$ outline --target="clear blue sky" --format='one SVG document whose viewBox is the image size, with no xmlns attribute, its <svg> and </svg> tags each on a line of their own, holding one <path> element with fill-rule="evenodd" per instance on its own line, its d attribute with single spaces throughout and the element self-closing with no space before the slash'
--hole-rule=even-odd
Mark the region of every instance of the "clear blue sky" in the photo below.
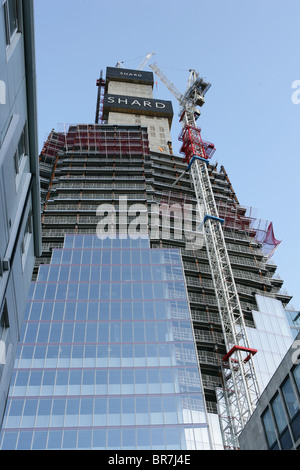
<svg viewBox="0 0 300 470">
<path fill-rule="evenodd" d="M 63 123 L 83 123 L 94 122 L 97 90 L 96 81 L 102 68 L 105 73 L 106 66 L 115 66 L 118 61 L 123 61 L 126 68 L 136 68 L 149 51 L 156 54 L 150 63 L 155 61 L 181 92 L 185 90 L 190 68 L 194 68 L 213 85 L 206 95 L 206 103 L 198 122 L 204 139 L 213 142 L 217 149 L 212 161 L 226 168 L 241 205 L 255 208 L 258 219 L 273 221 L 276 238 L 283 240 L 274 257 L 280 275 L 285 280 L 284 287 L 294 298 L 291 304 L 300 309 L 299 269 L 300 265 L 300 191 L 299 187 L 300 165 L 299 161 L 300 149 L 300 104 L 292 103 L 292 83 L 300 78 L 300 51 L 299 30 L 300 0 L 254 0 L 250 1 L 232 0 L 190 0 L 186 2 L 175 0 L 35 0 L 37 80 L 38 84 L 39 139 L 40 149 L 51 129 L 62 130 Z M 155 92 L 155 97 L 172 100 L 175 113 L 172 134 L 174 151 L 179 152 L 178 136 L 181 128 L 177 118 L 178 106 L 176 101 L 160 81 Z"/>
</svg>

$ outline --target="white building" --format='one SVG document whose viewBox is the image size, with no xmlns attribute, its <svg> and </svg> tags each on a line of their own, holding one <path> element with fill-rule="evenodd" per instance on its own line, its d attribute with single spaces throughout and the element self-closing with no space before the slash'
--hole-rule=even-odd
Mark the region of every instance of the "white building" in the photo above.
<svg viewBox="0 0 300 470">
<path fill-rule="evenodd" d="M 40 255 L 40 197 L 38 163 L 35 58 L 34 43 L 33 0 L 1 0 L 0 5 L 0 426 L 1 424 L 14 362 L 16 350 L 34 264 L 35 256 Z"/>
</svg>

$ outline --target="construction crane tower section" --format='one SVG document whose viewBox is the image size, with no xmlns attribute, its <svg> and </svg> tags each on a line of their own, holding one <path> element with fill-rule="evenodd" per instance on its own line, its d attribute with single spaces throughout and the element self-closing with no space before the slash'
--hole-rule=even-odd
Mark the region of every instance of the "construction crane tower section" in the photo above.
<svg viewBox="0 0 300 470">
<path fill-rule="evenodd" d="M 211 85 L 201 78 L 195 70 L 191 70 L 186 92 L 182 95 L 164 74 L 155 63 L 149 66 L 162 81 L 179 102 L 180 106 L 180 120 L 183 126 L 180 138 L 182 145 L 180 152 L 184 155 L 187 166 L 195 191 L 201 223 L 210 266 L 227 353 L 223 358 L 222 365 L 223 388 L 217 390 L 220 421 L 224 447 L 230 449 L 239 449 L 238 437 L 253 411 L 260 394 L 258 382 L 253 362 L 253 357 L 257 351 L 249 346 L 245 323 L 222 228 L 223 221 L 219 216 L 208 170 L 208 162 L 215 150 L 214 144 L 202 141 L 201 131 L 195 123 L 200 114 L 200 109 L 205 103 L 204 97 Z"/>
</svg>

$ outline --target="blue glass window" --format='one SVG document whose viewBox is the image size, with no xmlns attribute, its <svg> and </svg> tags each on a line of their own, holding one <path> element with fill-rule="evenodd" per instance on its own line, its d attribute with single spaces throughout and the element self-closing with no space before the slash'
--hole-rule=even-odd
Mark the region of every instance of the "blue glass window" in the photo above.
<svg viewBox="0 0 300 470">
<path fill-rule="evenodd" d="M 176 449 L 198 448 L 193 429 L 200 425 L 205 436 L 205 419 L 196 354 L 180 256 L 178 250 L 150 250 L 148 240 L 113 240 L 84 235 L 66 236 L 64 249 L 53 251 L 51 265 L 41 267 L 39 279 L 31 288 L 34 298 L 30 296 L 18 351 L 11 396 L 8 403 L 8 410 L 2 433 L 2 448 L 65 449 Z"/>
<path fill-rule="evenodd" d="M 293 374 L 298 391 L 299 395 L 300 393 L 300 364 L 298 364 L 293 370 Z"/>
<path fill-rule="evenodd" d="M 79 281 L 80 273 L 80 266 L 71 266 L 69 280 L 70 282 L 74 282 Z M 74 254 L 73 255 L 74 257 Z"/>
<path fill-rule="evenodd" d="M 289 377 L 285 382 L 282 387 L 282 391 L 287 409 L 289 414 L 289 417 L 292 418 L 298 412 L 299 408 L 298 401 L 291 381 Z"/>
<path fill-rule="evenodd" d="M 25 395 L 30 373 L 29 371 L 18 371 L 18 372 L 15 377 L 14 395 Z M 14 377 L 12 377 L 12 386 L 14 383 Z"/>
<path fill-rule="evenodd" d="M 272 402 L 272 407 L 274 414 L 279 433 L 281 433 L 283 430 L 287 425 L 287 421 L 282 401 L 280 395 L 278 394 Z"/>
<path fill-rule="evenodd" d="M 65 238 L 64 244 L 64 248 L 73 248 L 74 242 L 74 236 L 70 235 L 66 235 Z"/>
<path fill-rule="evenodd" d="M 120 449 L 121 447 L 121 429 L 108 429 L 107 442 L 107 448 L 110 449 Z"/>
<path fill-rule="evenodd" d="M 117 426 L 121 425 L 121 404 L 119 398 L 109 398 L 108 401 L 108 411 L 107 422 L 108 426 Z"/>
<path fill-rule="evenodd" d="M 47 396 L 51 396 L 53 395 L 53 391 L 55 380 L 55 375 L 56 375 L 55 371 L 51 370 L 45 370 L 43 376 L 41 392 L 42 395 Z"/>
<path fill-rule="evenodd" d="M 35 396 L 39 395 L 39 391 L 42 381 L 43 371 L 41 370 L 31 370 L 30 374 L 29 385 L 29 393 L 34 396 Z"/>
<path fill-rule="evenodd" d="M 92 443 L 92 448 L 97 450 L 106 449 L 106 430 L 104 429 L 95 429 L 93 430 Z"/>
<path fill-rule="evenodd" d="M 267 439 L 270 448 L 273 445 L 276 440 L 276 434 L 275 427 L 271 414 L 270 409 L 267 409 L 263 415 L 262 418 L 263 423 Z"/>
<path fill-rule="evenodd" d="M 79 426 L 85 427 L 90 426 L 92 426 L 93 422 L 93 399 L 91 398 L 81 398 L 80 409 Z"/>
<path fill-rule="evenodd" d="M 107 398 L 95 398 L 94 409 L 94 426 L 106 426 L 107 424 Z"/>
<path fill-rule="evenodd" d="M 51 302 L 45 302 L 43 305 L 42 315 L 41 316 L 41 320 L 45 321 L 49 321 L 52 319 L 53 303 Z"/>
<path fill-rule="evenodd" d="M 24 342 L 29 343 L 35 343 L 36 341 L 37 332 L 39 324 L 38 326 L 37 322 L 36 324 L 32 324 L 29 328 L 26 329 L 26 332 Z"/>
<path fill-rule="evenodd" d="M 62 448 L 66 450 L 69 449 L 76 449 L 77 447 L 77 431 L 75 430 L 65 430 L 63 434 L 63 439 Z"/>
<path fill-rule="evenodd" d="M 18 432 L 5 432 L 3 435 L 3 439 L 1 447 L 2 450 L 11 450 L 16 449 L 16 445 L 18 436 Z M 1 441 L 0 443 L 1 445 Z"/>
<path fill-rule="evenodd" d="M 132 426 L 130 425 L 135 425 L 135 401 L 134 397 L 123 397 L 122 400 L 122 423 L 125 425 Z"/>
<path fill-rule="evenodd" d="M 58 300 L 66 300 L 66 296 L 67 290 L 68 285 L 66 283 L 62 283 L 57 285 L 56 298 Z"/>
<path fill-rule="evenodd" d="M 60 341 L 62 326 L 62 324 L 60 323 L 52 323 L 51 328 L 49 340 L 50 343 L 59 343 Z"/>
<path fill-rule="evenodd" d="M 150 429 L 141 427 L 138 430 L 136 438 L 137 442 L 137 448 L 140 449 L 151 449 L 151 436 Z"/>
<path fill-rule="evenodd" d="M 54 430 L 56 431 L 51 431 L 49 432 L 47 449 L 52 450 L 57 450 L 61 449 L 62 441 L 62 434 L 63 434 L 62 430 Z"/>
<path fill-rule="evenodd" d="M 55 428 L 62 427 L 64 423 L 64 418 L 66 403 L 66 399 L 64 398 L 54 398 L 53 403 L 51 415 L 51 419 L 50 426 Z"/>
<path fill-rule="evenodd" d="M 47 437 L 47 431 L 35 431 L 34 433 L 32 446 L 32 450 L 44 450 L 46 449 Z"/>
<path fill-rule="evenodd" d="M 125 429 L 123 427 L 122 434 L 122 448 L 126 450 L 135 449 L 136 449 L 136 434 L 135 429 L 129 429 L 131 428 Z"/>
<path fill-rule="evenodd" d="M 124 369 L 122 372 L 122 391 L 124 395 L 130 394 L 134 394 L 135 387 L 134 376 L 134 370 L 132 369 Z"/>
<path fill-rule="evenodd" d="M 78 449 L 90 449 L 92 445 L 92 431 L 89 429 L 85 430 L 79 430 L 78 433 Z"/>
<path fill-rule="evenodd" d="M 165 437 L 164 428 L 158 427 L 152 427 L 151 430 L 151 436 L 152 446 L 157 449 L 165 449 Z"/>
<path fill-rule="evenodd" d="M 79 404 L 80 402 L 79 398 L 67 398 L 67 403 L 65 421 L 65 426 L 68 427 L 74 427 L 78 426 L 79 408 Z"/>
<path fill-rule="evenodd" d="M 30 450 L 31 448 L 33 433 L 32 431 L 22 431 L 19 433 L 19 437 L 17 446 L 17 450 Z"/>
<path fill-rule="evenodd" d="M 32 428 L 34 427 L 35 421 L 38 405 L 38 399 L 29 399 L 25 401 L 24 407 L 24 411 L 22 421 L 22 428 Z"/>
<path fill-rule="evenodd" d="M 43 304 L 40 302 L 34 302 L 31 304 L 30 319 L 30 320 L 35 321 L 35 320 L 39 320 L 41 315 L 42 307 Z"/>
<path fill-rule="evenodd" d="M 69 275 L 69 270 L 70 270 L 69 266 L 61 266 L 60 270 L 59 279 L 60 282 L 64 282 L 68 281 Z"/>
<path fill-rule="evenodd" d="M 94 345 L 86 345 L 85 347 L 84 354 L 85 362 L 85 366 L 90 367 L 95 367 L 96 363 L 96 357 L 97 347 L 94 343 Z"/>
<path fill-rule="evenodd" d="M 136 423 L 139 425 L 149 425 L 150 423 L 149 409 L 148 404 L 148 400 L 147 396 L 136 396 L 135 403 L 136 401 Z"/>
<path fill-rule="evenodd" d="M 39 402 L 37 413 L 36 422 L 36 427 L 48 427 L 49 423 L 50 415 L 51 411 L 52 401 L 51 399 L 41 399 Z"/>
<path fill-rule="evenodd" d="M 45 297 L 44 296 L 46 285 L 42 283 L 37 283 L 36 286 L 34 296 L 35 300 L 41 300 Z"/>
</svg>

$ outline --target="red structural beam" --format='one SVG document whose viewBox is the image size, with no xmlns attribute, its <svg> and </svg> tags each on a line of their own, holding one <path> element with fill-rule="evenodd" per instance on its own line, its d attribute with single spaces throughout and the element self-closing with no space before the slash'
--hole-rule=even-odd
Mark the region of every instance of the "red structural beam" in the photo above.
<svg viewBox="0 0 300 470">
<path fill-rule="evenodd" d="M 237 351 L 243 351 L 249 353 L 245 359 L 244 358 L 244 362 L 248 362 L 250 360 L 251 356 L 255 355 L 257 352 L 257 350 L 255 349 L 243 347 L 244 346 L 234 345 L 231 350 L 224 356 L 222 360 L 223 362 L 227 362 L 232 355 Z"/>
<path fill-rule="evenodd" d="M 201 129 L 193 126 L 186 125 L 183 129 L 178 139 L 183 142 L 180 152 L 185 155 L 185 160 L 188 164 L 193 156 L 197 156 L 206 159 L 210 159 L 216 150 L 213 143 L 203 141 L 201 135 Z"/>
</svg>

